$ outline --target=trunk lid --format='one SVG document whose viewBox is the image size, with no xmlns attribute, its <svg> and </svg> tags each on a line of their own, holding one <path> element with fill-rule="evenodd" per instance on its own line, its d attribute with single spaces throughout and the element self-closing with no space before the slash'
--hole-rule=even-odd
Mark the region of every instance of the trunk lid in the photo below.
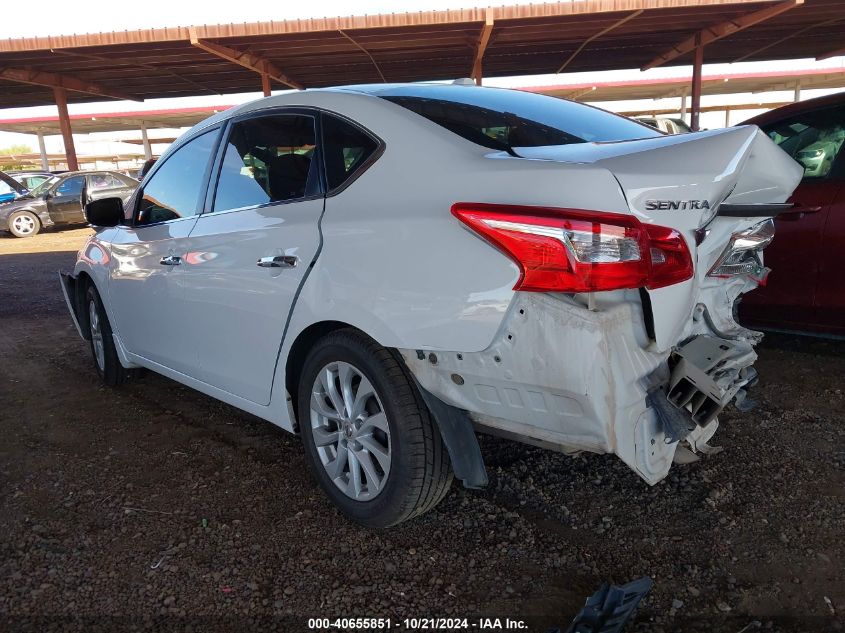
<svg viewBox="0 0 845 633">
<path fill-rule="evenodd" d="M 690 319 L 699 303 L 707 308 L 711 320 L 726 330 L 738 328 L 732 317 L 733 303 L 740 294 L 756 287 L 757 283 L 748 277 L 721 279 L 706 276 L 727 245 L 732 235 L 763 221 L 764 217 L 723 217 L 716 215 L 720 204 L 764 204 L 785 202 L 800 181 L 803 169 L 754 125 L 733 128 L 628 141 L 514 148 L 522 158 L 593 165 L 607 169 L 618 181 L 631 213 L 644 222 L 670 227 L 680 232 L 686 240 L 693 258 L 696 274 L 691 280 L 649 292 L 653 310 L 657 349 L 668 349 L 689 333 Z M 697 239 L 696 232 L 703 228 L 703 239 Z"/>
</svg>

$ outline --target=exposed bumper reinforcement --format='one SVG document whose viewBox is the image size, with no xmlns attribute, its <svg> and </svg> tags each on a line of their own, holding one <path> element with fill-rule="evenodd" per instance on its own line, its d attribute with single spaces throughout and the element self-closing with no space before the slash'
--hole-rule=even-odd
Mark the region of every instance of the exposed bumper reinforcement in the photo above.
<svg viewBox="0 0 845 633">
<path fill-rule="evenodd" d="M 703 334 L 694 338 L 676 349 L 670 357 L 671 374 L 667 391 L 667 398 L 675 407 L 689 411 L 694 422 L 700 426 L 707 426 L 736 395 L 738 391 L 756 377 L 756 372 L 751 366 L 758 357 L 750 343 L 739 340 L 729 340 Z"/>
<path fill-rule="evenodd" d="M 673 443 L 684 439 L 698 427 L 707 427 L 732 399 L 744 400 L 745 393 L 742 388 L 756 380 L 757 373 L 752 366 L 757 356 L 751 344 L 741 340 L 730 340 L 702 334 L 675 349 L 669 359 L 671 373 L 667 384 L 650 389 L 647 396 L 648 406 L 654 410 L 661 423 L 666 443 Z"/>
</svg>

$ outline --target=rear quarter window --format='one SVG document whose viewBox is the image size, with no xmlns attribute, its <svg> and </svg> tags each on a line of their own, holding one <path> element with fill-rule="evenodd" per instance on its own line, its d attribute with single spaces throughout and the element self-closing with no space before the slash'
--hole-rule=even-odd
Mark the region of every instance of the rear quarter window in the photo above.
<svg viewBox="0 0 845 633">
<path fill-rule="evenodd" d="M 379 142 L 370 134 L 353 124 L 331 115 L 325 113 L 322 118 L 322 131 L 326 177 L 329 191 L 337 189 L 350 182 L 361 173 L 379 148 Z"/>
</svg>

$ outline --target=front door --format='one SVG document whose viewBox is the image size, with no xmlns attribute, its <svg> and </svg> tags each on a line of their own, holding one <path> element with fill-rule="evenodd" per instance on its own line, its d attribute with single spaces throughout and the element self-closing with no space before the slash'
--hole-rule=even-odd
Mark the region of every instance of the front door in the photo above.
<svg viewBox="0 0 845 633">
<path fill-rule="evenodd" d="M 764 131 L 783 149 L 804 167 L 806 174 L 790 199 L 795 205 L 794 209 L 777 217 L 774 241 L 764 250 L 765 265 L 772 269 L 765 286 L 745 295 L 741 304 L 741 316 L 764 326 L 801 330 L 819 328 L 819 294 L 825 257 L 824 241 L 830 241 L 827 235 L 830 213 L 841 184 L 838 173 L 843 165 L 839 157 L 845 138 L 845 108 L 837 107 L 802 114 L 765 127 Z"/>
<path fill-rule="evenodd" d="M 295 297 L 320 246 L 319 221 L 324 205 L 317 148 L 315 118 L 309 114 L 288 112 L 247 118 L 231 122 L 220 162 L 219 177 L 210 209 L 199 218 L 190 235 L 182 273 L 185 290 L 185 317 L 191 324 L 191 345 L 200 357 L 197 378 L 213 386 L 264 406 L 270 402 L 272 380 L 284 331 Z"/>
<path fill-rule="evenodd" d="M 48 212 L 54 223 L 58 224 L 84 222 L 82 210 L 82 195 L 85 184 L 85 175 L 78 175 L 69 177 L 60 182 L 52 191 L 47 201 Z"/>
<path fill-rule="evenodd" d="M 117 333 L 128 351 L 160 365 L 190 375 L 197 362 L 196 352 L 189 343 L 188 335 L 192 326 L 184 311 L 184 294 L 181 280 L 187 259 L 187 240 L 204 202 L 208 175 L 219 132 L 218 128 L 204 133 L 189 141 L 168 157 L 145 182 L 134 206 L 132 226 L 119 227 L 112 245 L 111 274 L 108 291 Z"/>
</svg>

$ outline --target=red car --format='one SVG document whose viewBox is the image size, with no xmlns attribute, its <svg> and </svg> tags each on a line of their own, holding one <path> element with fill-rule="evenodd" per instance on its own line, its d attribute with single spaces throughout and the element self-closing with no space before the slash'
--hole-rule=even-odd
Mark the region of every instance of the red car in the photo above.
<svg viewBox="0 0 845 633">
<path fill-rule="evenodd" d="M 748 326 L 822 334 L 845 335 L 845 148 L 845 92 L 784 106 L 744 122 L 758 125 L 771 139 L 805 168 L 804 178 L 789 201 L 795 205 L 792 210 L 777 216 L 775 238 L 765 251 L 765 265 L 772 269 L 765 286 L 745 295 L 739 307 L 740 320 Z"/>
</svg>

